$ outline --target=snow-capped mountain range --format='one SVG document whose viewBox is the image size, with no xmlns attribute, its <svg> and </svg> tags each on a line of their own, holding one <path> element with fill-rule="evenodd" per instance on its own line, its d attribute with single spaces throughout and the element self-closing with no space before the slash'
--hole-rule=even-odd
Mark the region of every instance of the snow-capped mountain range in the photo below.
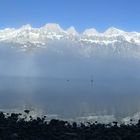
<svg viewBox="0 0 140 140">
<path fill-rule="evenodd" d="M 45 47 L 49 46 L 50 43 L 62 42 L 65 44 L 71 43 L 80 46 L 81 52 L 86 54 L 88 56 L 94 52 L 96 52 L 93 50 L 102 50 L 102 48 L 108 51 L 120 53 L 129 52 L 135 52 L 136 55 L 139 55 L 140 49 L 140 33 L 136 32 L 126 32 L 116 28 L 112 27 L 101 33 L 96 30 L 95 28 L 87 29 L 82 33 L 78 33 L 75 29 L 74 27 L 70 27 L 69 29 L 65 30 L 61 28 L 58 24 L 50 23 L 51 24 L 46 24 L 45 26 L 38 28 L 34 28 L 30 26 L 32 25 L 25 25 L 20 28 L 17 29 L 13 28 L 8 28 L 1 30 L 0 31 L 0 44 L 6 43 L 7 44 L 11 43 L 14 44 L 23 50 L 27 50 L 28 48 L 33 47 L 31 48 Z"/>
</svg>

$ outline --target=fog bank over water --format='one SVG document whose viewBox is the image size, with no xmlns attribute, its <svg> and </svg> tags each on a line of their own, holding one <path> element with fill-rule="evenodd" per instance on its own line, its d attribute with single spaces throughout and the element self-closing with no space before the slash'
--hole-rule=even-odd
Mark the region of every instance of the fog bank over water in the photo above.
<svg viewBox="0 0 140 140">
<path fill-rule="evenodd" d="M 86 56 L 79 52 L 77 48 L 74 51 L 74 47 L 64 47 L 59 45 L 55 45 L 47 48 L 32 49 L 25 52 L 20 51 L 14 45 L 12 49 L 10 45 L 1 45 L 0 48 L 0 105 L 1 108 L 9 108 L 16 107 L 22 103 L 27 102 L 24 100 L 29 100 L 30 104 L 38 106 L 45 110 L 48 113 L 53 114 L 57 114 L 64 117 L 71 117 L 69 118 L 85 116 L 89 114 L 102 115 L 114 115 L 118 117 L 125 117 L 133 114 L 140 111 L 140 74 L 139 76 L 140 68 L 140 60 L 139 58 L 128 56 L 130 57 L 115 55 L 111 55 L 104 53 L 100 54 L 96 54 L 91 57 Z"/>
</svg>

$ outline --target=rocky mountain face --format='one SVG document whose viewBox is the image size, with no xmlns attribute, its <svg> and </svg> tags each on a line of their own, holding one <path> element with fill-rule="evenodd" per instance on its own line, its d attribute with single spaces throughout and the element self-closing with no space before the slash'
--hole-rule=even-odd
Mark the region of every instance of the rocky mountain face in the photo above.
<svg viewBox="0 0 140 140">
<path fill-rule="evenodd" d="M 65 30 L 61 28 L 58 24 L 51 23 L 39 28 L 34 28 L 29 25 L 25 25 L 18 29 L 12 28 L 7 28 L 3 30 L 0 30 L 0 46 L 5 45 L 9 45 L 13 47 L 17 46 L 16 47 L 23 51 L 26 51 L 38 48 L 48 48 L 56 51 L 57 52 L 65 53 L 65 49 L 68 48 L 73 51 L 75 52 L 75 51 L 85 56 L 90 57 L 96 54 L 98 54 L 98 52 L 108 54 L 114 55 L 118 55 L 122 54 L 124 56 L 132 55 L 136 57 L 139 57 L 140 53 L 140 33 L 136 32 L 126 32 L 112 27 L 108 29 L 104 32 L 103 33 L 99 33 L 96 29 L 92 28 L 91 29 L 87 29 L 82 33 L 78 33 L 75 29 L 74 27 L 70 27 L 69 29 Z M 57 47 L 59 46 L 64 46 L 62 47 Z"/>
</svg>

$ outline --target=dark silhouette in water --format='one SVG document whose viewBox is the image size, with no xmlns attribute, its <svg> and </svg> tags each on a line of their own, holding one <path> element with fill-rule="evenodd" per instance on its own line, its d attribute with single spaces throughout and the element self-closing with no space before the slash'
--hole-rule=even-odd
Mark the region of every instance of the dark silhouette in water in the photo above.
<svg viewBox="0 0 140 140">
<path fill-rule="evenodd" d="M 66 121 L 58 120 L 52 119 L 54 120 L 48 121 L 50 122 L 45 121 L 46 115 L 42 118 L 33 119 L 31 115 L 30 117 L 30 121 L 26 121 L 25 119 L 20 117 L 21 114 L 17 114 L 13 113 L 11 115 L 7 116 L 3 113 L 1 111 L 0 116 L 0 140 L 140 140 L 140 120 L 138 123 L 134 125 L 135 124 L 126 125 L 122 124 L 119 126 L 117 122 L 113 122 L 112 124 L 106 124 L 108 125 L 97 123 L 98 122 L 91 124 L 92 123 L 87 123 L 87 125 L 83 124 L 84 123 L 78 124 L 76 122 L 70 123 Z M 25 110 L 25 113 L 29 114 L 29 110 Z"/>
<path fill-rule="evenodd" d="M 71 80 L 67 79 L 67 83 L 68 82 Z"/>
<path fill-rule="evenodd" d="M 91 85 L 92 88 L 94 85 L 93 75 L 91 75 L 91 81 L 90 79 Z"/>
</svg>

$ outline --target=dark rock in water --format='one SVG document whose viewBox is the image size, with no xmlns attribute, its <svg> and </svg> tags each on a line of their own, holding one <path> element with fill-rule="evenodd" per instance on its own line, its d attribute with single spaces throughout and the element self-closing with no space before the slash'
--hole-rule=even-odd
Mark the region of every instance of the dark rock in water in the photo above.
<svg viewBox="0 0 140 140">
<path fill-rule="evenodd" d="M 16 133 L 14 133 L 10 135 L 10 139 L 15 140 L 19 139 L 18 138 L 18 134 Z"/>
<path fill-rule="evenodd" d="M 25 113 L 29 114 L 30 112 L 30 110 L 24 110 Z"/>
</svg>

